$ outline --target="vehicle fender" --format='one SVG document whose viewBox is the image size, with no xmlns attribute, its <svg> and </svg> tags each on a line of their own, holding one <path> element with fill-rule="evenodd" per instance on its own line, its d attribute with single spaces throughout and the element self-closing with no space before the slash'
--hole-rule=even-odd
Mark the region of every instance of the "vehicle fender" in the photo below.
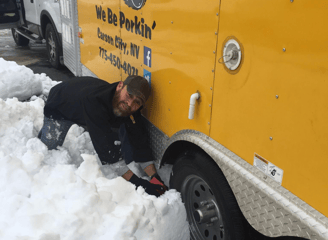
<svg viewBox="0 0 328 240">
<path fill-rule="evenodd" d="M 48 11 L 44 10 L 43 10 L 40 15 L 41 29 L 41 33 L 43 38 L 45 38 L 45 33 L 47 24 L 50 23 L 52 24 L 56 32 L 56 34 L 59 40 L 60 40 L 59 42 L 62 46 L 61 29 L 61 24 L 57 24 L 56 26 L 55 22 L 52 17 L 54 15 L 51 15 Z M 57 27 L 58 26 L 60 26 L 60 33 Z"/>
<path fill-rule="evenodd" d="M 58 33 L 60 33 L 62 32 L 61 27 L 60 8 L 59 2 L 49 1 L 40 1 L 40 5 L 39 9 L 40 13 L 40 25 L 42 25 L 42 17 L 45 11 L 46 13 L 47 11 L 48 16 L 51 20 L 52 18 L 53 27 L 54 25 Z"/>
<path fill-rule="evenodd" d="M 165 164 L 174 164 L 175 162 L 178 158 L 181 155 L 188 152 L 188 151 L 193 150 L 195 151 L 196 149 L 201 152 L 205 152 L 204 153 L 206 152 L 198 146 L 191 142 L 187 141 L 177 141 L 170 144 L 165 151 L 162 158 L 161 157 L 160 165 L 162 166 Z"/>
</svg>

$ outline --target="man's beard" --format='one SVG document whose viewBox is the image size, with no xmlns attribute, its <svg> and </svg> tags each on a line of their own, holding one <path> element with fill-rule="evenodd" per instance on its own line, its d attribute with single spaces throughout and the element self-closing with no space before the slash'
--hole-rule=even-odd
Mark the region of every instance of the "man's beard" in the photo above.
<svg viewBox="0 0 328 240">
<path fill-rule="evenodd" d="M 122 101 L 119 101 L 120 92 L 123 90 L 120 90 L 115 92 L 112 103 L 113 108 L 113 112 L 115 116 L 120 117 L 126 117 L 131 115 L 132 114 L 131 109 L 126 102 Z M 123 109 L 125 108 L 121 105 L 125 105 L 126 107 L 126 109 Z"/>
</svg>

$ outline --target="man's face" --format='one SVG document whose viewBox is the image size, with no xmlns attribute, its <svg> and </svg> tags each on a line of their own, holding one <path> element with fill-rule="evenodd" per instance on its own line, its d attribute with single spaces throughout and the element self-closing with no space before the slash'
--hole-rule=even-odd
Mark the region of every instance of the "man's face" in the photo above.
<svg viewBox="0 0 328 240">
<path fill-rule="evenodd" d="M 123 86 L 123 82 L 120 82 L 117 87 L 116 91 L 113 98 L 113 111 L 116 116 L 121 117 L 125 117 L 129 116 L 135 112 L 143 105 L 143 101 L 140 98 L 130 94 L 127 91 L 127 87 Z"/>
</svg>

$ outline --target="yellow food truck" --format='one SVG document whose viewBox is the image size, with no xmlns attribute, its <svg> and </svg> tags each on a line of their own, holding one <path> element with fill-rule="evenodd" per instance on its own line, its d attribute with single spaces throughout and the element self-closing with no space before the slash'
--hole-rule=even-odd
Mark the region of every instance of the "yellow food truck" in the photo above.
<svg viewBox="0 0 328 240">
<path fill-rule="evenodd" d="M 77 76 L 95 76 L 110 82 L 123 80 L 129 75 L 140 75 L 145 77 L 151 86 L 152 94 L 143 113 L 148 120 L 151 145 L 159 165 L 173 164 L 170 185 L 180 192 L 186 207 L 192 240 L 247 239 L 250 225 L 255 232 L 268 237 L 297 236 L 308 239 L 328 239 L 328 2 L 324 0 L 309 1 L 303 0 L 208 0 L 204 1 L 184 0 L 60 0 L 64 63 Z"/>
</svg>

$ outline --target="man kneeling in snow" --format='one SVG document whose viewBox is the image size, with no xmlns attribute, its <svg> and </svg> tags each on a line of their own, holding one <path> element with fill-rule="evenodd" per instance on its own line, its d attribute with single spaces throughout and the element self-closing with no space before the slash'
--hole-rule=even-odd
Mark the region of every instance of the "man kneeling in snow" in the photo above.
<svg viewBox="0 0 328 240">
<path fill-rule="evenodd" d="M 62 145 L 69 129 L 74 124 L 83 125 L 87 127 L 94 147 L 103 165 L 118 163 L 123 157 L 123 165 L 117 170 L 117 174 L 135 185 L 144 187 L 146 192 L 153 195 L 158 196 L 164 193 L 167 188 L 157 173 L 153 161 L 151 151 L 147 144 L 147 135 L 144 124 L 144 120 L 141 115 L 140 110 L 147 100 L 150 94 L 150 86 L 145 78 L 138 76 L 130 76 L 123 82 L 118 82 L 111 84 L 107 82 L 96 78 L 88 77 L 77 77 L 54 86 L 50 91 L 47 102 L 44 108 L 44 124 L 38 136 L 41 140 L 50 150 Z M 151 178 L 149 182 L 134 175 L 127 165 L 133 161 L 137 162 Z"/>
</svg>

